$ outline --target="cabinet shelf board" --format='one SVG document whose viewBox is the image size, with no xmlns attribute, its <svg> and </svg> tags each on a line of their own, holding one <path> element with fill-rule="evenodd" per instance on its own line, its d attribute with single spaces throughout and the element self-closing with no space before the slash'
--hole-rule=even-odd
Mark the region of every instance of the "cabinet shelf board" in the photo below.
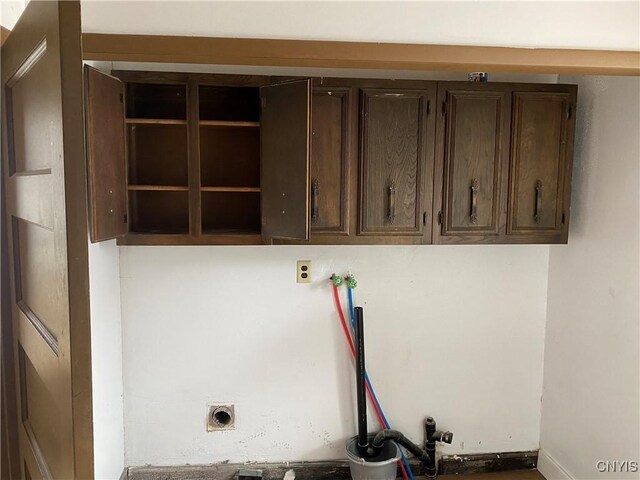
<svg viewBox="0 0 640 480">
<path fill-rule="evenodd" d="M 264 245 L 264 241 L 258 232 L 250 231 L 211 230 L 209 231 L 204 231 L 202 235 L 178 234 L 165 233 L 161 234 L 137 233 L 130 233 L 117 239 L 117 245 Z"/>
<path fill-rule="evenodd" d="M 127 118 L 125 120 L 126 124 L 131 125 L 186 125 L 188 121 L 179 119 L 168 119 L 146 118 Z"/>
<path fill-rule="evenodd" d="M 128 191 L 158 191 L 179 192 L 188 191 L 188 186 L 161 185 L 128 185 Z"/>
<path fill-rule="evenodd" d="M 259 187 L 228 187 L 206 186 L 202 186 L 200 191 L 207 192 L 232 192 L 255 193 L 259 193 L 262 189 Z"/>
<path fill-rule="evenodd" d="M 200 120 L 200 126 L 223 127 L 259 127 L 261 122 L 243 121 L 230 121 L 208 120 Z"/>
</svg>

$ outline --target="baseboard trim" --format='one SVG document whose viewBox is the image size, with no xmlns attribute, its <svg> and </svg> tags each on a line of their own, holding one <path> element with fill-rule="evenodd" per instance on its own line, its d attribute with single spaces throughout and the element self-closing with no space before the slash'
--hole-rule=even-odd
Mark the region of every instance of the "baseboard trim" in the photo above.
<svg viewBox="0 0 640 480">
<path fill-rule="evenodd" d="M 194 466 L 151 466 L 129 467 L 126 480 L 201 480 L 214 478 L 218 480 L 235 480 L 237 472 L 242 468 L 261 470 L 263 474 L 263 480 L 281 480 L 289 469 L 294 469 L 296 480 L 351 480 L 348 462 L 343 459 L 333 461 L 303 462 L 246 464 L 232 464 L 228 463 Z M 526 451 L 489 454 L 482 454 L 458 456 L 443 456 L 439 462 L 439 474 L 484 473 L 513 470 L 535 469 L 538 457 L 538 451 Z M 410 464 L 415 476 L 424 475 L 424 466 L 412 458 Z"/>
<path fill-rule="evenodd" d="M 461 455 L 454 455 L 444 456 L 440 459 L 438 470 L 439 474 L 459 474 L 482 473 L 535 469 L 538 461 L 538 450 L 531 451 L 508 452 L 498 453 Z"/>
<path fill-rule="evenodd" d="M 575 480 L 554 458 L 542 449 L 539 451 L 538 464 L 538 471 L 548 480 Z"/>
</svg>

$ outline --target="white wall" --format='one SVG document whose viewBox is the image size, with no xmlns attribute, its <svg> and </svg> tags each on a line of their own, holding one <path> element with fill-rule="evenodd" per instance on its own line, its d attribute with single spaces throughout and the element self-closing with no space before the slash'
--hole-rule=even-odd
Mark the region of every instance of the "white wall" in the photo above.
<svg viewBox="0 0 640 480">
<path fill-rule="evenodd" d="M 569 246 L 551 246 L 550 255 L 541 442 L 542 456 L 540 468 L 550 478 L 598 479 L 603 478 L 640 478 L 638 473 L 602 475 L 596 469 L 597 460 L 639 460 L 639 383 L 640 371 L 639 312 L 640 144 L 640 78 L 561 78 L 560 80 L 579 83 L 578 119 L 573 188 L 573 199 Z"/>
<path fill-rule="evenodd" d="M 124 467 L 124 439 L 121 318 L 119 252 L 114 240 L 102 243 L 89 245 L 90 301 L 91 325 L 94 450 L 95 479 L 118 479 Z"/>
<path fill-rule="evenodd" d="M 529 450 L 538 448 L 548 253 L 547 246 L 400 247 L 120 247 L 123 337 L 126 461 L 127 465 L 296 460 L 344 458 L 344 440 L 355 433 L 352 368 L 335 311 L 328 279 L 332 272 L 354 271 L 359 281 L 355 297 L 365 308 L 369 371 L 392 424 L 417 441 L 422 439 L 421 421 L 429 414 L 455 433 L 455 443 L 445 450 L 451 453 L 491 452 Z M 235 402 L 237 415 L 236 431 L 206 433 L 207 403 Z M 295 284 L 295 260 L 313 260 L 315 283 L 309 286 Z"/>
<path fill-rule="evenodd" d="M 89 32 L 195 35 L 233 37 L 316 39 L 337 40 L 536 47 L 623 49 L 640 50 L 639 2 L 587 1 L 562 2 L 520 1 L 516 2 L 488 1 L 358 2 L 302 1 L 298 2 L 246 1 L 219 2 L 116 2 L 84 1 L 82 7 L 83 30 Z"/>
<path fill-rule="evenodd" d="M 10 30 L 12 30 L 15 24 L 26 6 L 27 0 L 2 0 L 0 3 L 0 25 Z"/>
</svg>

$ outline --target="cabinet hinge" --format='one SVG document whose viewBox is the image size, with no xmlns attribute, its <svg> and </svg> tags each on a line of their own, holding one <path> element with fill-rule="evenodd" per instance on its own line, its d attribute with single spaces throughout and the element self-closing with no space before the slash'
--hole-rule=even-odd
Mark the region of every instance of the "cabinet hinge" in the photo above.
<svg viewBox="0 0 640 480">
<path fill-rule="evenodd" d="M 572 115 L 572 105 L 569 105 L 567 109 L 567 119 L 570 119 Z"/>
<path fill-rule="evenodd" d="M 119 99 L 120 103 L 124 103 L 123 93 L 120 93 L 119 95 Z"/>
<path fill-rule="evenodd" d="M 438 213 L 438 225 L 442 225 L 442 213 L 440 210 Z"/>
<path fill-rule="evenodd" d="M 427 115 L 430 115 L 431 111 L 431 103 L 429 99 L 427 99 L 426 107 L 426 111 Z"/>
<path fill-rule="evenodd" d="M 442 106 L 442 114 L 445 115 L 447 114 L 448 104 L 446 101 L 443 101 Z"/>
<path fill-rule="evenodd" d="M 422 217 L 423 225 L 426 226 L 427 224 L 427 212 L 425 212 L 427 211 L 423 212 L 423 219 Z"/>
<path fill-rule="evenodd" d="M 127 214 L 124 214 L 123 217 L 123 223 L 125 223 L 126 224 L 128 220 L 128 218 Z"/>
<path fill-rule="evenodd" d="M 261 97 L 261 108 L 264 109 L 266 108 L 266 99 L 265 97 Z"/>
<path fill-rule="evenodd" d="M 562 213 L 562 219 L 561 219 L 563 226 L 565 223 L 565 212 Z"/>
</svg>

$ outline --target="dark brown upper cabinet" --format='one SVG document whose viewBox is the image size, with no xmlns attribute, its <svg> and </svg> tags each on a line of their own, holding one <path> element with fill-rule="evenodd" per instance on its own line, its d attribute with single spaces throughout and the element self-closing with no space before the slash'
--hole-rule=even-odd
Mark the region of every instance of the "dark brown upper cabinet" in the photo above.
<svg viewBox="0 0 640 480">
<path fill-rule="evenodd" d="M 311 109 L 310 79 L 271 85 L 271 77 L 127 72 L 115 72 L 113 77 L 88 67 L 86 71 L 87 158 L 92 218 L 92 242 L 115 237 L 122 244 L 262 244 L 276 238 L 307 240 L 309 236 Z"/>
<path fill-rule="evenodd" d="M 510 197 L 507 230 L 508 235 L 514 238 L 528 239 L 542 243 L 566 243 L 568 234 L 569 207 L 575 121 L 574 109 L 576 94 L 576 86 L 558 86 L 541 91 L 516 90 L 513 94 Z"/>
<path fill-rule="evenodd" d="M 313 88 L 312 107 L 311 190 L 311 235 L 325 234 L 344 235 L 349 233 L 348 217 L 349 213 L 349 132 L 351 89 L 346 87 L 337 87 L 317 86 Z"/>
<path fill-rule="evenodd" d="M 442 108 L 437 125 L 436 170 L 434 192 L 434 243 L 566 243 L 567 239 L 575 117 L 573 113 L 577 91 L 575 86 L 546 84 L 468 84 L 457 82 L 439 82 L 438 101 Z"/>
<path fill-rule="evenodd" d="M 307 79 L 263 76 L 121 71 L 108 75 L 88 66 L 85 70 L 86 135 L 91 241 L 114 239 L 125 245 L 387 244 L 470 243 L 563 243 L 567 241 L 576 98 L 575 85 L 446 82 L 334 78 Z"/>
<path fill-rule="evenodd" d="M 425 227 L 427 214 L 430 210 L 433 145 L 428 139 L 430 130 L 433 125 L 429 115 L 430 101 L 435 89 L 416 90 L 400 89 L 362 88 L 361 93 L 360 148 L 360 191 L 358 236 L 391 236 L 409 239 L 410 243 L 422 243 L 430 241 L 429 235 L 424 235 L 431 230 Z"/>
<path fill-rule="evenodd" d="M 508 148 L 510 109 L 510 95 L 507 89 L 489 84 L 456 83 L 439 83 L 438 102 L 440 109 L 437 121 L 434 198 L 434 243 L 468 243 L 493 242 L 505 233 L 508 171 Z"/>
</svg>

